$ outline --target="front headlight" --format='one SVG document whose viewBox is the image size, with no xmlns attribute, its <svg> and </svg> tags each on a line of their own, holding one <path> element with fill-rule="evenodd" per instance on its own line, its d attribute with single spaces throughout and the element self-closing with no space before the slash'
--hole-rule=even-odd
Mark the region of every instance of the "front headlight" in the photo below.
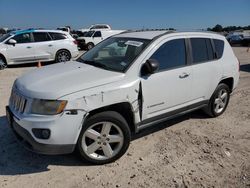
<svg viewBox="0 0 250 188">
<path fill-rule="evenodd" d="M 47 100 L 39 99 L 35 99 L 32 101 L 31 108 L 31 113 L 34 114 L 49 115 L 53 115 L 60 114 L 64 109 L 67 103 L 67 101 L 63 100 Z"/>
</svg>

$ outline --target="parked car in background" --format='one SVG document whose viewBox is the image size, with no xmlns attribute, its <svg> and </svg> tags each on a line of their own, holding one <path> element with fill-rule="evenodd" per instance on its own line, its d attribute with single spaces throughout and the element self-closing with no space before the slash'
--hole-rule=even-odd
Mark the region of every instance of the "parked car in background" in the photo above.
<svg viewBox="0 0 250 188">
<path fill-rule="evenodd" d="M 79 37 L 83 37 L 85 34 L 86 33 L 88 32 L 83 32 L 78 30 L 74 30 L 70 32 L 72 33 L 71 34 L 74 39 L 77 39 Z"/>
<path fill-rule="evenodd" d="M 30 29 L 28 30 L 23 30 L 12 32 L 6 34 L 0 38 L 0 68 L 2 69 L 9 65 L 16 64 L 29 63 L 41 61 L 41 62 L 46 61 L 52 61 L 61 62 L 68 61 L 72 58 L 76 57 L 79 53 L 76 40 L 72 38 L 72 37 L 69 33 L 57 30 L 38 30 Z"/>
<path fill-rule="evenodd" d="M 250 45 L 250 37 L 244 37 L 242 41 L 242 46 L 244 46 L 249 47 Z"/>
<path fill-rule="evenodd" d="M 111 26 L 107 24 L 94 24 L 90 26 L 90 27 L 82 29 L 79 30 L 83 32 L 84 32 L 92 30 L 111 30 Z"/>
<path fill-rule="evenodd" d="M 230 99 L 230 95 L 237 86 L 239 78 L 239 63 L 225 37 L 213 33 L 191 32 L 146 31 L 142 32 L 128 32 L 116 35 L 107 39 L 74 61 L 46 66 L 32 71 L 17 79 L 14 83 L 8 107 L 6 107 L 6 115 L 10 125 L 20 141 L 27 147 L 35 152 L 47 154 L 55 154 L 70 153 L 77 149 L 83 159 L 96 164 L 102 164 L 114 161 L 122 156 L 129 147 L 132 132 L 134 134 L 145 128 L 192 111 L 199 109 L 204 109 L 210 117 L 216 117 L 222 115 L 226 109 Z"/>
<path fill-rule="evenodd" d="M 78 37 L 77 40 L 79 48 L 82 49 L 90 50 L 91 49 L 96 45 L 107 38 L 120 33 L 124 32 L 126 30 L 92 30 L 85 33 L 83 37 Z"/>
<path fill-rule="evenodd" d="M 237 46 L 235 45 L 241 46 L 242 44 L 243 38 L 244 40 L 243 35 L 228 35 L 226 38 L 232 47 L 233 46 Z"/>
<path fill-rule="evenodd" d="M 65 31 L 66 32 L 71 33 L 71 27 L 70 26 L 67 26 L 63 27 L 58 27 L 57 30 Z"/>
</svg>

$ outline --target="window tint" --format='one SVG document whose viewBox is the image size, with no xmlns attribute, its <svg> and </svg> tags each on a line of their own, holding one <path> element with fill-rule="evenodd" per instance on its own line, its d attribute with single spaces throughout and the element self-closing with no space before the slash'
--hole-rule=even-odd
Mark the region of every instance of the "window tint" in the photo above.
<svg viewBox="0 0 250 188">
<path fill-rule="evenodd" d="M 151 59 L 154 59 L 158 61 L 159 63 L 159 70 L 169 69 L 171 68 L 183 66 L 186 64 L 186 59 L 185 40 L 183 39 L 178 39 L 170 41 L 169 41 L 162 45 L 151 57 Z"/>
<path fill-rule="evenodd" d="M 67 39 L 67 36 L 65 34 L 61 33 L 49 32 L 51 33 L 49 33 L 53 41 L 54 40 L 58 40 Z"/>
<path fill-rule="evenodd" d="M 209 60 L 208 56 L 206 40 L 205 38 L 191 38 L 192 53 L 193 57 L 193 61 L 194 63 L 198 63 L 203 62 Z"/>
<path fill-rule="evenodd" d="M 0 42 L 2 42 L 11 36 L 11 34 L 5 34 L 0 37 Z"/>
<path fill-rule="evenodd" d="M 31 33 L 22 33 L 24 34 L 19 34 L 14 36 L 13 39 L 17 41 L 17 43 L 27 43 L 31 42 Z"/>
<path fill-rule="evenodd" d="M 209 60 L 213 60 L 214 58 L 212 46 L 211 41 L 210 39 L 206 39 L 206 44 L 207 48 L 208 58 Z"/>
<path fill-rule="evenodd" d="M 36 42 L 40 42 L 47 41 L 51 40 L 47 32 L 34 32 L 33 35 L 35 43 Z"/>
<path fill-rule="evenodd" d="M 224 41 L 216 39 L 213 39 L 216 53 L 217 55 L 217 59 L 220 59 L 222 57 L 224 49 Z"/>
<path fill-rule="evenodd" d="M 93 37 L 101 37 L 101 32 L 100 31 L 96 31 Z"/>
</svg>

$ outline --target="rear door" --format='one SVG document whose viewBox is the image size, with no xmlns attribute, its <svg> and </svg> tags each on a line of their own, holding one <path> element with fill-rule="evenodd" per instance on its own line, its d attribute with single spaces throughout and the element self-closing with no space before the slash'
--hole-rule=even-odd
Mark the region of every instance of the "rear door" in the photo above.
<svg viewBox="0 0 250 188">
<path fill-rule="evenodd" d="M 196 37 L 192 37 L 191 39 L 190 37 L 190 42 L 192 57 L 192 70 L 193 74 L 192 87 L 192 92 L 191 96 L 193 101 L 196 102 L 200 102 L 209 99 L 214 91 L 221 78 L 222 73 L 221 70 L 221 65 L 215 57 L 215 52 L 214 54 L 212 39 L 208 38 Z"/>
<path fill-rule="evenodd" d="M 12 39 L 16 40 L 17 43 L 14 45 L 7 45 L 7 56 L 10 62 L 17 63 L 15 64 L 24 63 L 33 62 L 35 61 L 35 57 L 34 42 L 33 43 L 31 32 L 28 32 L 24 33 L 16 34 Z"/>
<path fill-rule="evenodd" d="M 33 36 L 35 45 L 34 47 L 36 60 L 39 61 L 47 61 L 52 59 L 53 57 L 53 43 L 51 39 L 51 38 L 47 32 L 33 32 Z"/>
</svg>

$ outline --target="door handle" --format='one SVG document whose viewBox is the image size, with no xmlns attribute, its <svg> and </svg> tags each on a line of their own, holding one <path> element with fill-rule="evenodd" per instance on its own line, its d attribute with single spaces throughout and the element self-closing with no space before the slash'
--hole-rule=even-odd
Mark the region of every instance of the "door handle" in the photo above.
<svg viewBox="0 0 250 188">
<path fill-rule="evenodd" d="M 180 76 L 179 74 L 179 78 L 182 78 L 180 79 L 188 77 L 190 74 L 184 72 L 184 74 L 183 72 Z"/>
<path fill-rule="evenodd" d="M 28 49 L 33 48 L 31 46 L 27 46 Z"/>
<path fill-rule="evenodd" d="M 50 47 L 54 46 L 50 44 L 51 45 L 47 45 Z"/>
</svg>

